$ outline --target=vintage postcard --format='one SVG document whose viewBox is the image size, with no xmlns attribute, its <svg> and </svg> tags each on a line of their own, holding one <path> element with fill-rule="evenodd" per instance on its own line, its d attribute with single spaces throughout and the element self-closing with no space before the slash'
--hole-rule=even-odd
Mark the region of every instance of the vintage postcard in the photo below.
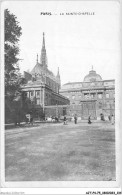
<svg viewBox="0 0 122 195">
<path fill-rule="evenodd" d="M 121 1 L 113 0 L 115 1 L 1 1 L 0 7 L 1 11 L 1 94 L 0 96 L 1 104 L 1 188 L 3 193 L 15 188 L 14 192 L 24 194 L 23 190 L 18 191 L 18 188 L 27 188 L 31 194 L 40 189 L 47 188 L 51 193 L 50 188 L 59 188 L 62 190 L 65 188 L 71 188 L 71 193 L 81 193 L 81 189 L 87 194 L 95 193 L 100 194 L 110 192 L 121 194 L 121 187 L 120 183 L 121 153 L 120 147 L 121 143 L 121 122 L 120 118 L 121 110 L 120 98 L 121 86 L 121 39 L 120 35 Z M 59 191 L 62 193 L 66 191 Z"/>
</svg>

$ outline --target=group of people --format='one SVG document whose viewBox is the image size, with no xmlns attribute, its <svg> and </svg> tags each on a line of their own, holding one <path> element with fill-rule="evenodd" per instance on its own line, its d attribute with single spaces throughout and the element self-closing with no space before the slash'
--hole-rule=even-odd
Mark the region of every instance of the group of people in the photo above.
<svg viewBox="0 0 122 195">
<path fill-rule="evenodd" d="M 27 114 L 26 117 L 26 123 L 34 125 L 33 124 L 33 118 L 32 114 Z M 114 119 L 114 115 L 113 114 L 108 116 L 108 120 L 110 121 L 113 126 L 115 122 Z M 77 124 L 78 117 L 76 113 L 73 118 L 74 118 L 74 124 Z M 64 125 L 66 125 L 68 120 L 67 116 L 65 115 L 63 119 L 64 123 Z M 100 119 L 103 121 L 105 121 L 105 118 L 103 113 L 100 114 Z M 57 122 L 59 121 L 58 117 L 51 117 L 51 120 L 55 120 L 53 121 Z M 91 115 L 89 115 L 88 118 L 88 124 L 91 124 L 92 123 L 91 119 Z"/>
<path fill-rule="evenodd" d="M 112 125 L 114 125 L 115 121 L 114 120 L 114 115 L 112 114 L 113 115 L 109 115 L 108 118 Z M 103 113 L 101 113 L 100 116 L 101 120 L 104 121 L 105 121 L 105 118 Z M 77 118 L 78 118 L 76 113 L 74 116 L 74 123 L 77 124 Z M 88 124 L 91 124 L 92 123 L 91 119 L 91 115 L 89 115 L 88 118 Z M 64 125 L 67 124 L 67 118 L 65 114 L 64 119 Z"/>
<path fill-rule="evenodd" d="M 77 124 L 77 114 L 75 114 L 74 117 L 74 123 Z M 64 125 L 68 124 L 67 123 L 67 118 L 65 114 L 64 119 Z"/>
<path fill-rule="evenodd" d="M 77 120 L 78 120 L 77 114 L 75 114 L 74 117 L 74 123 L 77 124 Z M 89 115 L 88 120 L 88 124 L 89 124 L 93 123 L 91 121 L 91 115 Z M 65 114 L 64 119 L 64 125 L 68 124 L 67 123 L 67 118 Z"/>
<path fill-rule="evenodd" d="M 75 114 L 74 117 L 74 124 L 77 124 L 77 120 L 78 120 L 77 114 Z M 64 119 L 64 125 L 68 124 L 67 123 L 67 118 L 65 114 Z M 88 118 L 88 124 L 89 124 L 93 123 L 91 121 L 91 114 Z"/>
<path fill-rule="evenodd" d="M 45 121 L 52 122 L 58 122 L 59 120 L 59 118 L 55 116 L 51 116 L 49 117 L 45 117 Z"/>
<path fill-rule="evenodd" d="M 64 125 L 67 125 L 67 122 L 68 120 L 65 114 L 63 121 L 64 119 Z M 75 113 L 74 118 L 74 123 L 77 124 L 77 115 Z"/>
<path fill-rule="evenodd" d="M 114 115 L 112 114 L 110 115 L 108 115 L 108 120 L 110 121 L 112 125 L 115 123 L 114 119 Z M 102 112 L 100 115 L 102 121 L 105 121 L 104 114 Z"/>
</svg>

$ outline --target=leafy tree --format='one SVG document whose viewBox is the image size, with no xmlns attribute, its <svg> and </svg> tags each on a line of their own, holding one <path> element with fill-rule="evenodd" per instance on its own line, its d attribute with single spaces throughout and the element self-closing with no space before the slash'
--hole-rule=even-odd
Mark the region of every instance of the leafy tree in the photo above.
<svg viewBox="0 0 122 195">
<path fill-rule="evenodd" d="M 5 28 L 4 31 L 5 35 L 4 46 L 4 50 L 5 68 L 5 111 L 6 117 L 12 116 L 14 111 L 15 110 L 13 101 L 17 94 L 21 92 L 21 90 L 20 86 L 23 82 L 23 80 L 19 71 L 19 64 L 18 66 L 19 58 L 18 59 L 19 51 L 19 39 L 22 33 L 21 31 L 22 31 L 21 27 L 19 26 L 19 22 L 17 21 L 17 17 L 13 14 L 7 9 L 5 9 L 4 12 L 4 24 Z"/>
<path fill-rule="evenodd" d="M 5 27 L 5 38 L 4 47 L 5 65 L 5 94 L 8 99 L 11 100 L 15 97 L 16 93 L 16 91 L 20 90 L 20 85 L 22 81 L 21 76 L 19 72 L 19 68 L 18 64 L 19 58 L 18 59 L 19 49 L 19 44 L 18 46 L 19 39 L 22 33 L 21 30 L 22 30 L 20 26 L 16 16 L 10 13 L 11 12 L 7 9 L 5 9 L 4 13 L 5 21 L 4 19 Z"/>
<path fill-rule="evenodd" d="M 10 122 L 14 121 L 16 124 L 23 120 L 25 115 L 25 114 L 30 112 L 34 115 L 36 115 L 38 111 L 39 110 L 35 108 L 35 100 L 31 101 L 27 97 L 25 92 L 21 91 L 21 85 L 26 83 L 25 79 L 21 77 L 21 75 L 19 71 L 19 66 L 18 64 L 19 60 L 18 56 L 20 51 L 19 46 L 19 39 L 22 33 L 22 29 L 19 25 L 19 22 L 17 21 L 17 17 L 13 14 L 7 9 L 6 8 L 4 14 L 5 22 L 4 20 L 5 26 L 5 39 L 4 46 L 5 66 L 5 116 L 6 122 Z"/>
</svg>

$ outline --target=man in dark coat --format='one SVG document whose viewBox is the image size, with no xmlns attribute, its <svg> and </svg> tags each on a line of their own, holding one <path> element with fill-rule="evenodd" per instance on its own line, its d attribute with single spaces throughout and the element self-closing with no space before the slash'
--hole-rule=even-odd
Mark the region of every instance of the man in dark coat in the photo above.
<svg viewBox="0 0 122 195">
<path fill-rule="evenodd" d="M 88 120 L 88 124 L 89 124 L 93 123 L 91 121 L 91 115 L 89 115 Z"/>
<path fill-rule="evenodd" d="M 77 115 L 75 113 L 74 119 L 74 123 L 77 124 Z"/>
<path fill-rule="evenodd" d="M 67 122 L 66 114 L 64 117 L 64 125 L 66 125 L 66 120 Z"/>
</svg>

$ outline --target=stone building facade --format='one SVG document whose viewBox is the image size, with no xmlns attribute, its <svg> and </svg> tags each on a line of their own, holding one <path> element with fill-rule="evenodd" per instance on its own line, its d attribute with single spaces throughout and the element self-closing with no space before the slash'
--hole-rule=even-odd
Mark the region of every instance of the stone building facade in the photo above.
<svg viewBox="0 0 122 195">
<path fill-rule="evenodd" d="M 70 102 L 70 106 L 69 113 L 72 117 L 76 112 L 78 116 L 82 118 L 80 119 L 87 119 L 90 114 L 91 116 L 91 118 L 94 119 L 99 119 L 101 113 L 104 114 L 105 118 L 108 119 L 108 116 L 113 114 L 114 116 L 115 112 L 115 81 L 114 79 L 110 80 L 102 80 L 101 76 L 100 75 L 96 73 L 96 71 L 92 69 L 87 76 L 86 75 L 83 81 L 84 82 L 71 82 L 64 84 L 60 90 L 60 94 L 61 94 L 66 97 L 69 98 Z"/>
<path fill-rule="evenodd" d="M 39 62 L 38 58 L 38 54 L 36 64 L 32 70 L 31 72 L 24 72 L 24 77 L 26 81 L 26 84 L 22 86 L 22 90 L 26 92 L 27 93 L 27 97 L 33 101 L 35 101 L 36 105 L 38 105 L 44 108 L 45 106 L 54 105 L 64 105 L 69 104 L 69 99 L 66 97 L 60 94 L 59 95 L 59 91 L 61 86 L 61 81 L 60 77 L 59 68 L 58 69 L 56 77 L 48 68 L 47 59 L 47 57 L 45 43 L 45 37 L 43 32 L 43 40 L 41 53 L 40 60 Z"/>
</svg>

